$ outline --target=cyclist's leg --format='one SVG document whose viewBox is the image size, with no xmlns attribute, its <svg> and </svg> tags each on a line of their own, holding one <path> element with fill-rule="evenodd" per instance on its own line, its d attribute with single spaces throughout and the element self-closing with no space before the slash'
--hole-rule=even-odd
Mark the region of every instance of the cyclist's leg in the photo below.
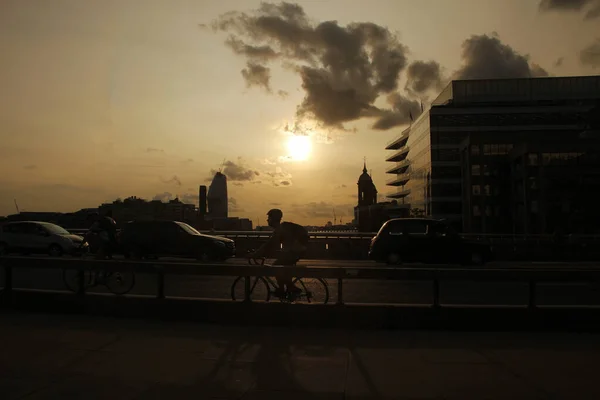
<svg viewBox="0 0 600 400">
<path fill-rule="evenodd" d="M 285 287 L 288 291 L 295 292 L 301 291 L 302 290 L 293 284 L 292 277 L 287 271 L 282 271 L 275 276 L 278 286 L 278 292 L 283 292 Z M 273 262 L 273 265 L 286 267 L 294 265 L 299 259 L 298 255 L 294 252 L 286 251 L 281 254 L 279 258 Z"/>
</svg>

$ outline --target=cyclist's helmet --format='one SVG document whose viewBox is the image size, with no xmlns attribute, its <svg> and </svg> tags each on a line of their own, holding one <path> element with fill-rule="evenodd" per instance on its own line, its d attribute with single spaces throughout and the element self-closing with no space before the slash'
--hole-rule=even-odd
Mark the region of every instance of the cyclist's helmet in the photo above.
<svg viewBox="0 0 600 400">
<path fill-rule="evenodd" d="M 272 219 L 275 220 L 281 220 L 283 216 L 283 212 L 279 209 L 272 209 L 268 211 L 267 216 Z"/>
</svg>

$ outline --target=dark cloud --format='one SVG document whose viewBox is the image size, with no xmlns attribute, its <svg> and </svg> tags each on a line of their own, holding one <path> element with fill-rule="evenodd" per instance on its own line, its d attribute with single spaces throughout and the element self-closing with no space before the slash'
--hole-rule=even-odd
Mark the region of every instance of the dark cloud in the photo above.
<svg viewBox="0 0 600 400">
<path fill-rule="evenodd" d="M 231 181 L 252 181 L 256 177 L 260 175 L 259 171 L 246 167 L 243 163 L 241 158 L 239 158 L 237 163 L 229 160 L 224 163 L 221 172 Z M 207 180 L 212 180 L 212 176 L 214 176 L 218 171 L 213 169 L 210 172 L 211 177 Z"/>
<path fill-rule="evenodd" d="M 164 192 L 162 193 L 156 194 L 153 198 L 153 200 L 157 200 L 163 202 L 167 202 L 173 199 L 174 197 L 172 193 L 168 192 Z"/>
<path fill-rule="evenodd" d="M 585 19 L 593 19 L 600 16 L 600 0 L 541 0 L 538 7 L 540 12 L 554 11 L 561 12 L 580 12 L 587 10 L 585 13 Z"/>
<path fill-rule="evenodd" d="M 175 175 L 169 179 L 162 179 L 161 177 L 161 181 L 166 184 L 170 184 L 172 183 L 178 186 L 181 186 L 182 184 L 181 180 Z"/>
<path fill-rule="evenodd" d="M 350 204 L 335 204 L 328 202 L 311 202 L 306 204 L 292 204 L 288 212 L 302 217 L 315 218 L 327 218 L 333 220 L 334 209 L 337 218 L 353 216 L 353 211 L 354 205 Z"/>
<path fill-rule="evenodd" d="M 560 57 L 553 63 L 554 67 L 560 67 L 562 66 L 564 61 L 564 57 Z"/>
<path fill-rule="evenodd" d="M 230 36 L 226 41 L 226 45 L 230 47 L 236 54 L 243 55 L 252 60 L 264 62 L 271 60 L 278 57 L 278 55 L 271 47 L 266 45 L 262 46 L 252 46 L 245 43 L 239 39 L 234 36 Z"/>
<path fill-rule="evenodd" d="M 440 90 L 443 85 L 443 81 L 440 64 L 433 60 L 428 62 L 422 61 L 415 61 L 410 64 L 407 69 L 407 81 L 406 88 L 416 93 L 423 93 L 431 89 Z"/>
<path fill-rule="evenodd" d="M 261 87 L 271 93 L 270 82 L 270 68 L 253 62 L 247 62 L 247 66 L 241 72 L 246 82 L 246 86 L 249 88 L 254 86 Z"/>
<path fill-rule="evenodd" d="M 212 22 L 212 30 L 230 33 L 226 43 L 235 53 L 244 57 L 248 63 L 243 73 L 248 86 L 260 86 L 270 91 L 270 71 L 267 63 L 275 61 L 299 76 L 304 94 L 302 102 L 297 106 L 295 127 L 313 121 L 318 131 L 346 131 L 345 124 L 365 118 L 375 119 L 373 129 L 383 130 L 409 123 L 411 113 L 414 120 L 422 110 L 416 99 L 429 90 L 436 91 L 441 89 L 445 82 L 440 65 L 435 61 L 415 61 L 408 65 L 407 58 L 408 50 L 389 29 L 373 23 L 354 22 L 344 26 L 335 21 L 313 22 L 299 5 L 287 3 L 262 3 L 259 8 L 251 12 L 228 12 Z M 496 34 L 473 36 L 464 41 L 462 51 L 463 65 L 455 75 L 456 79 L 509 78 L 547 76 L 547 71 L 499 40 Z M 407 74 L 406 94 L 399 93 L 398 82 L 401 74 L 405 69 Z M 380 108 L 374 104 L 382 96 L 387 97 L 390 108 Z"/>
<path fill-rule="evenodd" d="M 514 78 L 522 78 L 548 76 L 548 73 L 538 65 L 530 63 L 527 56 L 522 55 L 517 52 L 511 47 L 502 43 L 498 37 L 485 35 L 474 35 L 464 41 L 462 47 L 462 53 L 463 65 L 455 74 L 455 79 L 491 79 Z"/>
<path fill-rule="evenodd" d="M 236 199 L 237 198 L 229 197 L 228 200 L 228 207 L 229 211 L 234 213 L 239 212 L 243 212 L 244 210 L 238 203 Z"/>
<path fill-rule="evenodd" d="M 579 55 L 581 64 L 590 66 L 594 68 L 600 67 L 600 37 L 595 41 L 580 51 Z"/>
<path fill-rule="evenodd" d="M 37 169 L 37 165 L 30 164 L 28 165 L 23 166 L 23 169 L 30 170 L 32 170 Z"/>
<path fill-rule="evenodd" d="M 415 100 L 412 100 L 398 93 L 393 94 L 389 95 L 387 101 L 393 107 L 388 111 L 377 111 L 380 113 L 380 117 L 377 122 L 373 125 L 373 129 L 380 130 L 386 130 L 396 126 L 407 124 L 411 122 L 411 114 L 414 121 L 421 113 L 421 106 L 419 102 Z"/>
<path fill-rule="evenodd" d="M 241 182 L 233 182 L 234 187 L 235 186 L 242 187 L 245 185 Z"/>
<path fill-rule="evenodd" d="M 179 196 L 180 201 L 187 204 L 191 204 L 198 205 L 199 201 L 198 194 L 192 193 L 183 193 L 185 194 Z"/>
<path fill-rule="evenodd" d="M 262 3 L 260 7 L 251 13 L 233 12 L 226 13 L 212 23 L 213 30 L 231 33 L 226 43 L 236 53 L 244 56 L 249 64 L 243 73 L 248 85 L 255 85 L 269 88 L 270 73 L 264 63 L 277 59 L 289 69 L 300 76 L 305 94 L 304 99 L 297 109 L 297 118 L 302 119 L 313 119 L 326 128 L 343 129 L 343 124 L 365 117 L 379 117 L 393 110 L 378 110 L 373 104 L 380 95 L 393 93 L 398 87 L 398 79 L 407 62 L 407 48 L 401 44 L 396 36 L 386 28 L 372 23 L 352 23 L 342 27 L 335 21 L 326 21 L 316 24 L 311 22 L 300 5 L 287 3 L 274 4 Z M 264 64 L 255 64 L 258 59 Z"/>
<path fill-rule="evenodd" d="M 282 186 L 292 186 L 292 175 L 286 171 L 285 171 L 280 167 L 276 167 L 274 171 L 270 171 L 264 172 L 264 175 L 269 178 L 269 183 L 275 187 Z"/>
<path fill-rule="evenodd" d="M 282 90 L 278 90 L 278 92 L 277 93 L 280 98 L 284 99 L 288 97 L 289 95 L 290 94 L 286 91 Z"/>
<path fill-rule="evenodd" d="M 186 193 L 179 195 L 175 195 L 170 192 L 164 192 L 155 195 L 152 200 L 156 201 L 160 201 L 165 203 L 177 198 L 180 201 L 187 204 L 192 204 L 197 205 L 199 200 L 197 194 L 191 193 Z"/>
<path fill-rule="evenodd" d="M 153 148 L 150 147 L 146 149 L 147 154 L 148 153 L 163 153 L 164 155 L 165 151 L 163 149 Z"/>
</svg>

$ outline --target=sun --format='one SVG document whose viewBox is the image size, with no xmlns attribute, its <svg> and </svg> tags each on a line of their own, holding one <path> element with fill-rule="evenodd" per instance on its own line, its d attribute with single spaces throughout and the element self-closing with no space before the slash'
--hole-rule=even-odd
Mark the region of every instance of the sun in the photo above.
<svg viewBox="0 0 600 400">
<path fill-rule="evenodd" d="M 300 135 L 293 135 L 288 138 L 287 145 L 289 155 L 293 160 L 304 161 L 308 159 L 310 155 L 312 150 L 312 145 L 310 136 Z"/>
</svg>

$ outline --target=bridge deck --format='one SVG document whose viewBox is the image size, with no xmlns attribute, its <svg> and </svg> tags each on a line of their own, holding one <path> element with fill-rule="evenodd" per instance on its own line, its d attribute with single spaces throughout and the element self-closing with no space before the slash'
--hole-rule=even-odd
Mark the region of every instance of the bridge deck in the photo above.
<svg viewBox="0 0 600 400">
<path fill-rule="evenodd" d="M 170 322 L 148 322 L 136 320 L 73 316 L 1 313 L 0 318 L 0 390 L 3 400 L 22 399 L 199 399 L 210 398 L 275 399 L 356 399 L 378 398 L 401 399 L 600 399 L 600 386 L 596 383 L 600 344 L 598 335 L 555 333 L 480 333 L 399 331 L 389 332 L 232 327 Z"/>
</svg>

